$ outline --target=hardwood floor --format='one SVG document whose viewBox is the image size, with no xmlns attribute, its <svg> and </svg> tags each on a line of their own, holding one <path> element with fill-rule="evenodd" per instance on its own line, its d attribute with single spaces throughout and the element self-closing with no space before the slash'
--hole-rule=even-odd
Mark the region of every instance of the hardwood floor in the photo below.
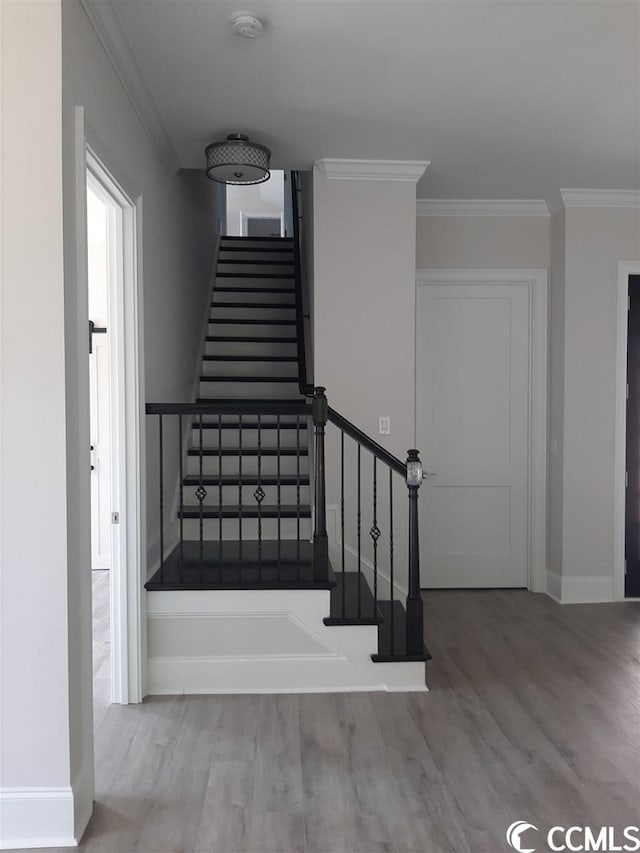
<svg viewBox="0 0 640 853">
<path fill-rule="evenodd" d="M 113 853 L 191 851 L 206 853 L 305 851 L 312 853 L 367 853 L 413 851 L 424 853 L 497 853 L 507 850 L 504 831 L 514 820 L 528 820 L 543 831 L 557 825 L 627 826 L 638 822 L 640 756 L 640 603 L 560 606 L 547 597 L 520 591 L 439 591 L 426 594 L 426 642 L 434 656 L 428 670 L 429 694 L 370 694 L 156 697 L 139 706 L 108 706 L 101 688 L 96 691 L 96 755 L 97 783 L 95 813 L 79 850 Z M 104 654 L 96 654 L 97 685 L 104 687 Z M 535 838 L 536 850 L 545 850 L 542 832 Z"/>
</svg>

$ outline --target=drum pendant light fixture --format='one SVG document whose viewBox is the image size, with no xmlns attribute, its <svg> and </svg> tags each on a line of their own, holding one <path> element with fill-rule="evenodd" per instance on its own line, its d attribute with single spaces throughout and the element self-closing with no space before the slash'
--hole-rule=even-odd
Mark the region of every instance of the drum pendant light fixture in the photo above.
<svg viewBox="0 0 640 853">
<path fill-rule="evenodd" d="M 271 153 L 269 149 L 262 145 L 250 141 L 248 136 L 239 133 L 228 135 L 225 141 L 210 144 L 205 148 L 206 164 L 205 172 L 207 177 L 217 182 L 234 185 L 249 185 L 261 183 L 268 180 L 270 176 L 269 166 Z"/>
</svg>

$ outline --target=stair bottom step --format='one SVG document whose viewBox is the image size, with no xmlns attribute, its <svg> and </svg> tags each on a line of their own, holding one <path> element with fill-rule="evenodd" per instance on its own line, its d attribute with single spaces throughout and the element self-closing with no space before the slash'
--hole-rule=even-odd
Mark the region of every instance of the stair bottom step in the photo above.
<svg viewBox="0 0 640 853">
<path fill-rule="evenodd" d="M 326 626 L 344 625 L 379 625 L 382 621 L 376 602 L 363 574 L 356 572 L 336 572 L 336 585 L 331 594 L 330 605 L 330 615 L 322 620 Z"/>
<path fill-rule="evenodd" d="M 242 541 L 202 542 L 202 551 L 200 541 L 186 541 L 176 546 L 145 586 L 150 591 L 226 589 L 330 589 L 336 584 L 332 572 L 328 580 L 320 582 L 313 579 L 312 544 L 305 540 L 288 540 L 276 541 L 268 540 L 262 542 L 260 547 L 258 541 Z"/>
</svg>

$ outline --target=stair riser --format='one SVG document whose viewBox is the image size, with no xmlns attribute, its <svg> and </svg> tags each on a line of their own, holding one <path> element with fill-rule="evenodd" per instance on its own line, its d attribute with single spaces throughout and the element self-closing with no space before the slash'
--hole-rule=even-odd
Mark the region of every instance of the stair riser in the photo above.
<svg viewBox="0 0 640 853">
<path fill-rule="evenodd" d="M 295 476 L 297 472 L 297 456 L 281 456 L 280 461 L 280 469 L 281 475 Z M 222 475 L 237 476 L 239 469 L 239 457 L 228 456 L 230 457 L 222 457 L 222 467 L 221 471 Z M 202 462 L 204 475 L 218 475 L 219 471 L 219 460 L 217 456 L 204 456 Z M 242 470 L 244 474 L 258 476 L 257 456 L 242 456 Z M 263 475 L 277 475 L 277 457 L 269 457 L 263 456 L 261 468 Z M 197 476 L 199 472 L 199 456 L 189 456 L 184 467 L 184 474 Z M 302 455 L 299 460 L 300 473 L 308 475 L 308 457 Z"/>
<path fill-rule="evenodd" d="M 228 429 L 220 430 L 221 442 L 219 442 L 219 434 L 217 429 L 202 429 L 204 447 L 238 447 L 240 430 L 234 429 Z M 280 434 L 280 448 L 295 448 L 298 443 L 296 429 L 281 429 Z M 258 447 L 258 430 L 252 429 L 242 429 L 242 442 L 245 447 Z M 261 446 L 275 448 L 277 444 L 277 430 L 261 430 Z M 192 447 L 198 448 L 200 444 L 200 430 L 195 426 L 192 431 Z M 301 428 L 299 434 L 301 447 L 307 447 L 307 431 Z"/>
<path fill-rule="evenodd" d="M 239 362 L 227 361 L 203 361 L 202 374 L 208 376 L 224 375 L 229 376 L 243 376 L 286 377 L 297 380 L 298 372 L 297 362 L 267 362 L 257 361 L 253 362 L 243 361 Z"/>
<path fill-rule="evenodd" d="M 217 273 L 236 273 L 265 274 L 273 276 L 275 274 L 290 275 L 293 271 L 293 265 L 285 263 L 279 264 L 264 264 L 256 263 L 255 260 L 244 263 L 225 263 L 222 259 L 218 262 Z"/>
<path fill-rule="evenodd" d="M 239 239 L 231 239 L 227 236 L 223 236 L 220 241 L 220 250 L 231 249 L 257 248 L 280 249 L 290 251 L 293 249 L 293 242 L 291 238 L 280 238 L 276 239 L 272 238 L 246 237 Z"/>
<path fill-rule="evenodd" d="M 214 305 L 213 310 L 217 310 L 218 306 L 222 307 L 226 302 L 235 303 L 242 302 L 248 305 L 252 303 L 289 303 L 293 311 L 295 308 L 295 294 L 293 290 L 289 292 L 283 293 L 278 292 L 274 293 L 266 292 L 262 293 L 244 292 L 214 292 Z"/>
<path fill-rule="evenodd" d="M 252 355 L 267 356 L 272 355 L 293 356 L 297 357 L 297 345 L 295 341 L 293 343 L 259 342 L 248 341 L 250 342 L 220 340 L 222 341 L 207 341 L 205 348 L 206 354 L 217 355 Z"/>
<path fill-rule="evenodd" d="M 290 383 L 266 383 L 249 382 L 239 383 L 227 382 L 205 381 L 200 382 L 200 389 L 199 396 L 203 399 L 266 399 L 276 397 L 280 399 L 297 399 L 300 395 L 297 380 Z"/>
<path fill-rule="evenodd" d="M 295 305 L 293 304 L 287 308 L 251 308 L 248 302 L 243 308 L 226 308 L 222 303 L 215 303 L 212 307 L 210 313 L 210 320 L 233 319 L 238 320 L 239 318 L 244 319 L 274 321 L 279 320 L 284 321 L 295 320 Z"/>
<path fill-rule="evenodd" d="M 297 519 L 286 518 L 280 520 L 280 540 L 294 540 L 298 538 L 298 530 Z M 215 518 L 204 518 L 203 523 L 203 541 L 215 541 L 219 539 L 219 520 Z M 222 540 L 237 540 L 239 536 L 239 519 L 222 519 Z M 258 541 L 258 519 L 242 518 L 242 540 Z M 184 519 L 183 524 L 184 535 L 187 540 L 199 540 L 200 519 Z M 277 539 L 278 529 L 277 519 L 262 519 L 262 540 Z M 312 534 L 311 518 L 300 518 L 300 539 L 310 539 Z"/>
<path fill-rule="evenodd" d="M 222 505 L 239 505 L 239 486 L 222 486 Z M 295 486 L 280 486 L 280 504 L 293 505 L 297 503 L 297 494 Z M 204 485 L 207 494 L 204 500 L 204 506 L 208 508 L 219 505 L 219 487 L 215 485 Z M 276 506 L 278 501 L 278 493 L 277 486 L 261 485 L 265 495 L 262 506 Z M 257 507 L 257 502 L 253 493 L 258 489 L 257 485 L 243 485 L 242 490 L 242 503 L 251 507 Z M 183 486 L 183 501 L 185 505 L 198 506 L 198 500 L 196 496 L 197 486 Z M 309 486 L 300 486 L 300 499 L 302 503 L 308 505 L 310 500 Z"/>
<path fill-rule="evenodd" d="M 216 278 L 216 286 L 221 287 L 230 286 L 228 287 L 272 288 L 272 287 L 294 289 L 293 281 L 290 277 L 278 278 L 271 278 L 269 277 L 263 278 L 237 276 L 232 277 L 224 276 Z"/>
<path fill-rule="evenodd" d="M 295 325 L 283 325 L 255 323 L 215 323 L 215 319 L 209 321 L 208 328 L 208 334 L 211 335 L 228 337 L 239 336 L 271 337 L 273 338 L 280 337 L 291 338 L 295 344 Z M 238 318 L 238 312 L 234 319 Z M 253 319 L 251 316 L 246 319 Z"/>
<path fill-rule="evenodd" d="M 223 264 L 225 260 L 243 260 L 252 263 L 263 260 L 274 261 L 282 261 L 285 263 L 293 262 L 293 253 L 289 250 L 273 251 L 263 252 L 265 251 L 246 252 L 229 250 L 228 248 L 220 248 L 219 259 Z"/>
</svg>

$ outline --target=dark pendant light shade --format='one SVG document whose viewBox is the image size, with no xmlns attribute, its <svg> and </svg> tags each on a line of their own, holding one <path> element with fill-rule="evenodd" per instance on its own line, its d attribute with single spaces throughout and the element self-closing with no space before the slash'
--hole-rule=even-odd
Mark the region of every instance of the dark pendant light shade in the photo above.
<svg viewBox="0 0 640 853">
<path fill-rule="evenodd" d="M 269 166 L 271 153 L 269 149 L 262 145 L 250 141 L 246 135 L 240 134 L 230 134 L 225 141 L 210 144 L 205 148 L 206 164 L 206 174 L 208 178 L 221 183 L 235 185 L 249 185 L 261 183 L 270 178 Z"/>
</svg>

